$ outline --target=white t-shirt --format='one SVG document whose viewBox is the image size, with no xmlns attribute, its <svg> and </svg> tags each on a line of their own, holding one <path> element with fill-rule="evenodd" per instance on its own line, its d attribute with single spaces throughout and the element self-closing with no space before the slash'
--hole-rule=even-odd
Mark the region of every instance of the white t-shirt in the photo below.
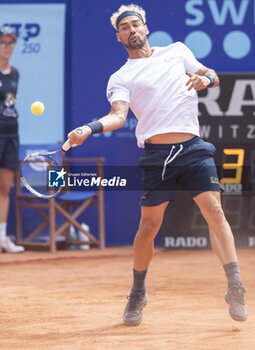
<svg viewBox="0 0 255 350">
<path fill-rule="evenodd" d="M 144 140 L 154 135 L 172 132 L 182 132 L 194 134 L 199 136 L 198 109 L 198 100 L 196 91 L 193 89 L 188 92 L 186 84 L 189 78 L 187 72 L 195 73 L 201 68 L 202 64 L 198 62 L 191 51 L 182 42 L 177 42 L 166 47 L 154 47 L 152 55 L 148 58 L 130 59 L 116 72 L 110 76 L 107 88 L 107 98 L 111 104 L 115 101 L 124 101 L 128 102 L 132 111 L 138 120 L 136 130 L 136 134 L 138 147 L 144 148 Z"/>
</svg>

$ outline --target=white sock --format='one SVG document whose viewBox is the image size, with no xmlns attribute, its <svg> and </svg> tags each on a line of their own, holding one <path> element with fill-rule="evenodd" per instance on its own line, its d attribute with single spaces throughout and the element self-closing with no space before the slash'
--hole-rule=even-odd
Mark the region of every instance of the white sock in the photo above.
<svg viewBox="0 0 255 350">
<path fill-rule="evenodd" d="M 1 222 L 0 225 L 0 240 L 5 240 L 7 233 L 7 223 L 5 222 Z"/>
</svg>

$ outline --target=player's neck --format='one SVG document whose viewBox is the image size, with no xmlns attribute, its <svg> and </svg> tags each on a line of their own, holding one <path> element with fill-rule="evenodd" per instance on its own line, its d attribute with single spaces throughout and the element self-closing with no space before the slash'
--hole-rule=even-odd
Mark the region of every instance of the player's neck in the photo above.
<svg viewBox="0 0 255 350">
<path fill-rule="evenodd" d="M 146 58 L 150 57 L 153 53 L 153 51 L 150 47 L 148 41 L 141 49 L 135 50 L 128 50 L 129 58 L 132 59 Z"/>
<path fill-rule="evenodd" d="M 0 72 L 4 73 L 2 74 L 6 74 L 10 73 L 11 69 L 11 67 L 8 60 L 1 58 L 0 59 Z"/>
</svg>

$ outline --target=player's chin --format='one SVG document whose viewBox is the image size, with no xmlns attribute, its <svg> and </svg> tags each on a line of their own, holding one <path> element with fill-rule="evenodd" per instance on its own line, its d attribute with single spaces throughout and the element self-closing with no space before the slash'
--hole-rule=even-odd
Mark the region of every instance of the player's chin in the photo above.
<svg viewBox="0 0 255 350">
<path fill-rule="evenodd" d="M 130 42 L 129 40 L 129 49 L 132 50 L 137 50 L 142 48 L 144 44 L 141 41 L 137 40 L 136 42 Z"/>
</svg>

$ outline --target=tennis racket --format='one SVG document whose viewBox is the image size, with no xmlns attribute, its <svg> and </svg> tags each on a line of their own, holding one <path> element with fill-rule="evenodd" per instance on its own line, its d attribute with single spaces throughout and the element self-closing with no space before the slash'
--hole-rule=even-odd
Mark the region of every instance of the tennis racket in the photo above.
<svg viewBox="0 0 255 350">
<path fill-rule="evenodd" d="M 54 198 L 59 194 L 62 189 L 62 187 L 55 186 L 49 187 L 49 178 L 51 171 L 57 174 L 56 181 L 64 177 L 65 173 L 64 168 L 60 169 L 62 165 L 62 155 L 66 153 L 70 148 L 76 146 L 67 140 L 60 149 L 52 152 L 42 153 L 39 152 L 28 155 L 25 159 L 20 162 L 19 167 L 19 172 L 21 180 L 25 187 L 34 195 L 41 198 L 46 199 Z M 82 135 L 82 130 L 78 128 L 76 131 L 77 134 Z"/>
</svg>

